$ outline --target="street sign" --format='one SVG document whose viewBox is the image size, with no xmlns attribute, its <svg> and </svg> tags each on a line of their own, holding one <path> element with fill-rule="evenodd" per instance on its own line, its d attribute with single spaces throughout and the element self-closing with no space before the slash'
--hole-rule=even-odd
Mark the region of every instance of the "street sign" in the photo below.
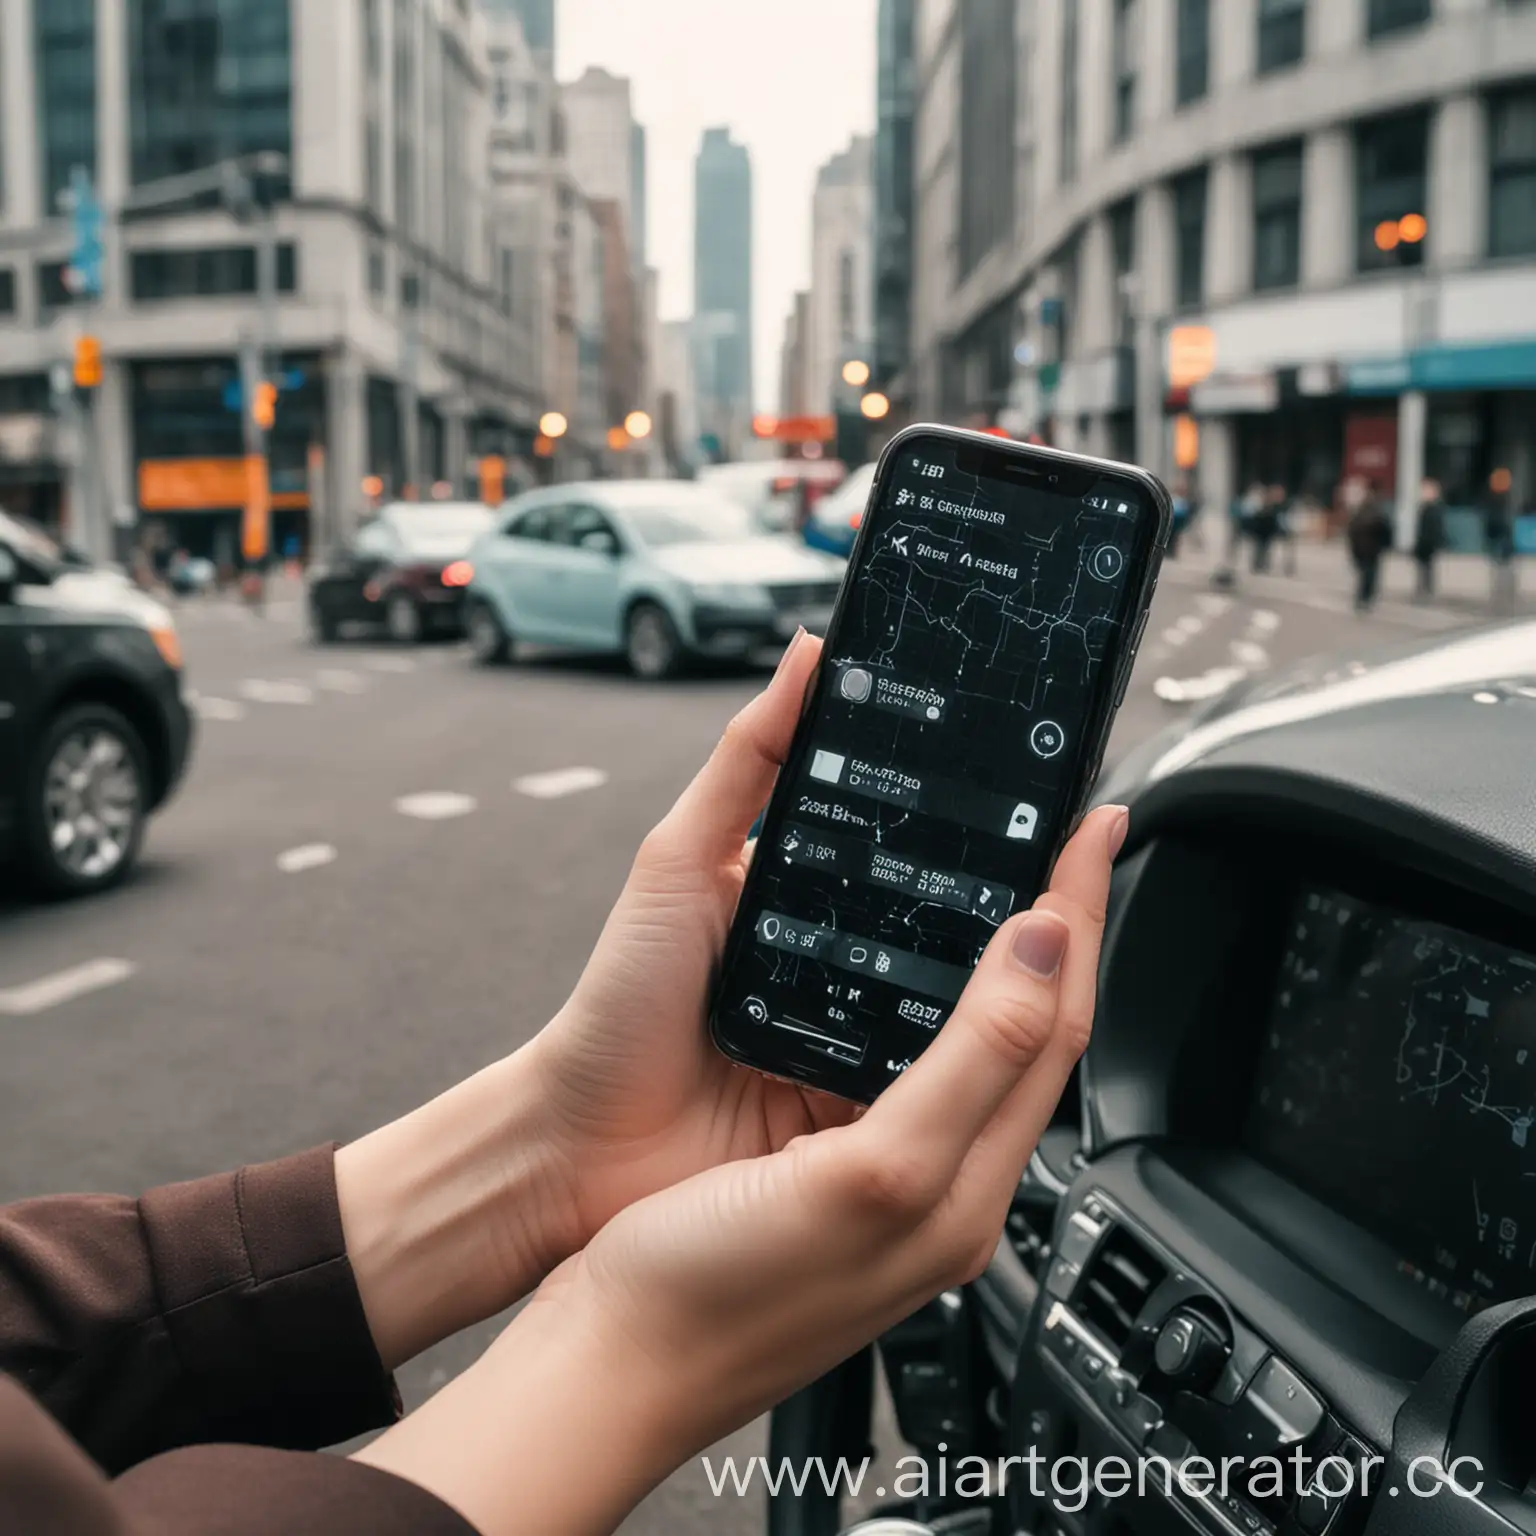
<svg viewBox="0 0 1536 1536">
<path fill-rule="evenodd" d="M 68 200 L 73 226 L 73 248 L 70 261 L 71 273 L 71 291 L 83 297 L 96 298 L 102 294 L 103 280 L 102 214 L 90 177 L 83 167 L 75 166 L 71 173 Z"/>
<path fill-rule="evenodd" d="M 1190 388 L 1203 382 L 1214 372 L 1217 356 L 1216 334 L 1210 327 L 1201 325 L 1174 326 L 1168 333 L 1168 384 L 1172 389 Z"/>
</svg>

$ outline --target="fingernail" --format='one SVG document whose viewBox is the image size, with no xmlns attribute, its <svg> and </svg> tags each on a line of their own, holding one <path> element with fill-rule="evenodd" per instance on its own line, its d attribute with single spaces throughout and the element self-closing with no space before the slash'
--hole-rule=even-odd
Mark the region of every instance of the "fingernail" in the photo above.
<svg viewBox="0 0 1536 1536">
<path fill-rule="evenodd" d="M 1040 911 L 1027 916 L 1016 931 L 1012 946 L 1013 958 L 1023 969 L 1041 979 L 1049 979 L 1055 976 L 1061 965 L 1067 946 L 1069 931 L 1065 922 L 1053 914 Z"/>
<path fill-rule="evenodd" d="M 1111 861 L 1116 859 L 1124 845 L 1128 834 L 1130 814 L 1126 807 L 1118 807 L 1118 816 L 1109 832 L 1108 843 L 1109 856 Z"/>
<path fill-rule="evenodd" d="M 802 642 L 807 632 L 803 626 L 799 626 L 784 652 L 776 669 L 776 674 L 784 670 Z"/>
</svg>

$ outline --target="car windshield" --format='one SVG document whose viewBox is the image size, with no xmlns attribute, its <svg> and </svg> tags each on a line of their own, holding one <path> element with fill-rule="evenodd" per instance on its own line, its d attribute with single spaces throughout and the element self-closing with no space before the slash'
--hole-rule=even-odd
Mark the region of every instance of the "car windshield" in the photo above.
<svg viewBox="0 0 1536 1536">
<path fill-rule="evenodd" d="M 624 497 L 615 499 L 615 510 L 621 513 L 641 542 L 652 549 L 701 542 L 733 542 L 758 537 L 759 531 L 747 511 L 727 498 L 687 486 L 674 486 L 666 489 L 635 486 Z"/>
<path fill-rule="evenodd" d="M 14 554 L 45 570 L 57 571 L 66 564 L 64 553 L 56 543 L 35 527 L 0 510 L 0 543 L 9 547 Z"/>
<path fill-rule="evenodd" d="M 492 527 L 493 519 L 490 509 L 476 505 L 427 505 L 418 508 L 394 509 L 387 515 L 387 523 L 399 539 L 407 555 L 425 558 L 452 558 L 466 552 L 475 539 Z"/>
</svg>

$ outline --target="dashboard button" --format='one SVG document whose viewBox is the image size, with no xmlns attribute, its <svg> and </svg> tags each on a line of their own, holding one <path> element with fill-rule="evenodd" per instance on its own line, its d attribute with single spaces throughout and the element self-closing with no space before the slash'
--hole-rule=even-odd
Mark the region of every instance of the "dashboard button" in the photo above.
<svg viewBox="0 0 1536 1536">
<path fill-rule="evenodd" d="M 1085 1350 L 1081 1362 L 1081 1369 L 1084 1376 L 1091 1380 L 1097 1379 L 1105 1370 L 1104 1361 L 1097 1355 Z"/>
<path fill-rule="evenodd" d="M 1305 1441 L 1317 1431 L 1325 1416 L 1324 1405 L 1284 1361 L 1272 1356 L 1257 1371 L 1243 1401 L 1254 1408 L 1275 1427 L 1279 1444 L 1288 1446 Z"/>
</svg>

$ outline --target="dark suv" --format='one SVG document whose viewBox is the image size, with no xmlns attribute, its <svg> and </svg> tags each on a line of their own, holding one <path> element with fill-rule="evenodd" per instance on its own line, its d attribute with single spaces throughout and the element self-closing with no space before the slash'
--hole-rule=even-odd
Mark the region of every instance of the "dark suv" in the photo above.
<svg viewBox="0 0 1536 1536">
<path fill-rule="evenodd" d="M 0 861 L 17 862 L 31 883 L 52 895 L 82 894 L 106 888 L 125 877 L 138 855 L 147 817 L 166 800 L 183 773 L 192 741 L 192 722 L 183 692 L 180 644 L 170 616 L 163 607 L 109 571 L 71 569 L 55 545 L 29 527 L 0 512 Z"/>
</svg>

